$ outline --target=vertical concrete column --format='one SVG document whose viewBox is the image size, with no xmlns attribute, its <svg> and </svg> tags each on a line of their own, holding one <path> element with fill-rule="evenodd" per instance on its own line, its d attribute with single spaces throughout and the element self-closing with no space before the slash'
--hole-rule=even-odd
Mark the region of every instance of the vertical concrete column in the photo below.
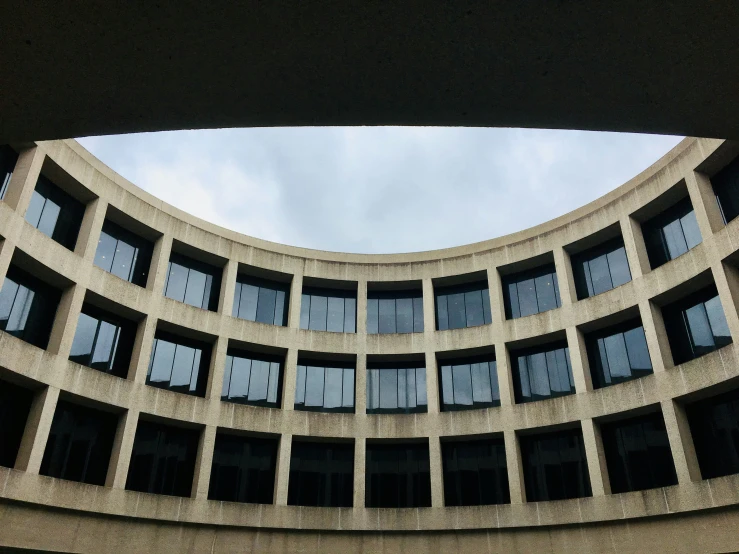
<svg viewBox="0 0 739 554">
<path fill-rule="evenodd" d="M 298 356 L 298 350 L 295 348 L 290 348 L 287 352 L 284 367 L 284 371 L 282 393 L 282 401 L 281 405 L 283 411 L 294 411 L 294 409 Z"/>
<path fill-rule="evenodd" d="M 197 453 L 191 495 L 192 498 L 203 499 L 208 499 L 209 486 L 217 429 L 216 425 L 207 425 L 202 431 L 200 435 Z"/>
<path fill-rule="evenodd" d="M 212 348 L 206 391 L 206 398 L 212 401 L 211 405 L 218 408 L 222 390 L 228 344 L 228 338 L 224 336 L 218 336 Z"/>
<path fill-rule="evenodd" d="M 151 265 L 146 285 L 146 289 L 152 291 L 157 299 L 163 294 L 166 280 L 169 260 L 172 249 L 173 240 L 171 235 L 163 235 L 155 242 L 152 255 Z"/>
<path fill-rule="evenodd" d="M 436 329 L 434 292 L 432 280 L 425 277 L 422 281 L 423 309 L 424 313 L 424 334 L 425 356 L 428 410 L 429 413 L 439 413 L 440 409 L 440 404 L 439 400 L 440 396 L 438 382 L 438 372 L 435 348 L 435 337 Z"/>
<path fill-rule="evenodd" d="M 0 289 L 2 288 L 15 248 L 15 244 L 6 238 L 0 242 Z"/>
<path fill-rule="evenodd" d="M 432 507 L 444 507 L 443 475 L 440 437 L 436 436 L 429 436 L 429 443 L 430 478 L 431 482 L 431 503 Z"/>
<path fill-rule="evenodd" d="M 367 397 L 366 399 L 367 362 L 366 349 L 361 348 L 357 355 L 355 373 L 355 414 L 366 414 Z"/>
<path fill-rule="evenodd" d="M 436 353 L 432 350 L 426 350 L 425 355 L 426 375 L 427 391 L 428 413 L 432 414 L 439 413 L 441 408 L 440 401 L 439 376 L 438 362 L 436 357 Z"/>
<path fill-rule="evenodd" d="M 739 270 L 735 267 L 725 264 L 720 261 L 717 261 L 712 264 L 712 272 L 719 295 L 721 303 L 731 335 L 735 340 L 739 340 L 739 315 L 737 311 L 737 302 L 739 299 Z"/>
<path fill-rule="evenodd" d="M 291 451 L 292 435 L 286 434 L 281 434 L 279 442 L 275 478 L 275 485 L 274 504 L 283 506 L 287 505 L 288 495 L 288 487 L 290 467 Z"/>
<path fill-rule="evenodd" d="M 513 377 L 511 369 L 512 366 L 510 358 L 510 354 L 504 342 L 497 342 L 495 345 L 495 352 L 497 373 L 499 386 L 501 406 L 511 406 L 515 404 L 515 398 L 513 382 Z"/>
<path fill-rule="evenodd" d="M 611 493 L 609 477 L 600 428 L 592 419 L 583 419 L 581 423 L 585 450 L 593 496 L 603 496 Z"/>
<path fill-rule="evenodd" d="M 432 281 L 429 277 L 422 280 L 422 296 L 423 304 L 424 326 L 425 339 L 427 344 L 433 344 L 433 333 L 435 333 L 436 327 L 434 290 Z"/>
<path fill-rule="evenodd" d="M 723 218 L 712 186 L 709 178 L 703 174 L 693 171 L 689 171 L 685 177 L 687 187 L 691 202 L 695 211 L 696 217 L 702 237 L 704 241 L 724 226 Z"/>
<path fill-rule="evenodd" d="M 57 354 L 64 359 L 68 358 L 76 330 L 79 316 L 84 299 L 86 290 L 84 286 L 77 284 L 63 291 L 56 313 L 49 340 L 47 350 L 52 353 Z"/>
<path fill-rule="evenodd" d="M 356 508 L 364 508 L 366 501 L 366 442 L 364 438 L 356 438 L 354 442 L 355 447 L 354 456 L 354 487 L 353 506 Z"/>
<path fill-rule="evenodd" d="M 492 324 L 496 333 L 500 333 L 505 322 L 505 312 L 502 280 L 497 268 L 493 267 L 487 270 Z"/>
<path fill-rule="evenodd" d="M 125 488 L 134 442 L 139 416 L 139 410 L 129 409 L 119 418 L 110 458 L 109 466 L 105 486 L 120 489 Z"/>
<path fill-rule="evenodd" d="M 640 223 L 628 215 L 624 215 L 620 220 L 620 225 L 632 279 L 635 279 L 642 276 L 651 270 L 645 243 Z"/>
<path fill-rule="evenodd" d="M 229 259 L 224 268 L 218 304 L 218 313 L 228 316 L 232 315 L 235 295 L 235 290 L 239 263 L 235 260 Z"/>
<path fill-rule="evenodd" d="M 294 329 L 300 329 L 300 317 L 303 282 L 303 274 L 295 272 L 291 281 L 290 292 L 288 318 L 288 327 Z"/>
<path fill-rule="evenodd" d="M 91 202 L 86 205 L 74 251 L 78 255 L 82 257 L 86 262 L 91 263 L 94 259 L 107 210 L 108 203 L 100 198 L 96 198 Z"/>
<path fill-rule="evenodd" d="M 356 330 L 357 334 L 362 336 L 360 340 L 365 342 L 366 338 L 364 337 L 367 333 L 367 322 L 368 282 L 365 280 L 359 280 L 357 289 Z"/>
<path fill-rule="evenodd" d="M 45 155 L 43 151 L 37 147 L 33 147 L 20 153 L 14 170 L 9 183 L 4 200 L 7 204 L 23 217 L 28 207 L 45 159 Z"/>
<path fill-rule="evenodd" d="M 581 331 L 575 327 L 568 327 L 566 330 L 566 336 L 569 349 L 573 377 L 577 393 L 585 393 L 593 390 L 592 377 L 589 364 L 585 339 Z"/>
<path fill-rule="evenodd" d="M 669 369 L 674 367 L 671 350 L 660 308 L 647 299 L 639 303 L 639 311 L 644 329 L 653 369 L 655 373 Z"/>
<path fill-rule="evenodd" d="M 522 504 L 526 502 L 525 486 L 522 460 L 520 446 L 516 434 L 514 430 L 505 430 L 504 437 L 507 467 L 511 504 Z"/>
<path fill-rule="evenodd" d="M 577 299 L 572 268 L 569 254 L 560 246 L 553 249 L 555 268 L 559 286 L 559 292 L 562 306 L 573 304 Z"/>
<path fill-rule="evenodd" d="M 15 469 L 21 470 L 31 474 L 38 474 L 51 427 L 59 396 L 59 389 L 54 387 L 47 387 L 42 391 L 36 394 L 33 400 L 16 460 Z"/>
<path fill-rule="evenodd" d="M 147 315 L 144 319 L 139 322 L 137 329 L 127 378 L 137 383 L 143 383 L 145 382 L 151 356 L 151 352 L 156 332 L 157 319 L 155 315 Z"/>
<path fill-rule="evenodd" d="M 661 406 L 672 454 L 679 483 L 686 483 L 701 480 L 701 475 L 692 437 L 684 408 L 671 399 L 661 401 Z"/>
</svg>

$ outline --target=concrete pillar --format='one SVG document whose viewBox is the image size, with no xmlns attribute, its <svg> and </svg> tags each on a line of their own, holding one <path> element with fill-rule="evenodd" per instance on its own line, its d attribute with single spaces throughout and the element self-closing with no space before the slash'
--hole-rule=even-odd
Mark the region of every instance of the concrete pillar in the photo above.
<svg viewBox="0 0 739 554">
<path fill-rule="evenodd" d="M 86 289 L 81 284 L 77 284 L 63 291 L 56 313 L 49 340 L 47 350 L 52 353 L 57 354 L 64 359 L 68 358 L 74 338 L 81 309 L 84 301 Z"/>
<path fill-rule="evenodd" d="M 566 332 L 567 342 L 569 347 L 573 378 L 575 383 L 575 388 L 577 393 L 585 393 L 593 390 L 592 375 L 590 369 L 585 338 L 581 331 L 575 327 L 567 327 Z"/>
<path fill-rule="evenodd" d="M 496 268 L 493 267 L 487 270 L 491 315 L 492 324 L 496 330 L 500 330 L 505 321 L 505 310 L 502 279 Z"/>
<path fill-rule="evenodd" d="M 15 248 L 15 244 L 6 238 L 0 242 L 0 289 L 1 289 L 5 279 Z"/>
<path fill-rule="evenodd" d="M 719 295 L 721 303 L 731 335 L 735 341 L 739 339 L 739 314 L 737 310 L 737 301 L 739 301 L 739 270 L 735 267 L 725 264 L 720 261 L 717 261 L 712 264 L 712 272 Z"/>
<path fill-rule="evenodd" d="M 429 439 L 429 453 L 430 469 L 431 491 L 431 503 L 432 507 L 440 508 L 444 506 L 443 474 L 440 438 L 437 436 L 431 436 Z"/>
<path fill-rule="evenodd" d="M 692 205 L 694 209 L 701 234 L 704 241 L 718 231 L 724 226 L 723 218 L 712 186 L 709 178 L 703 174 L 692 171 L 686 173 L 685 180 Z"/>
<path fill-rule="evenodd" d="M 504 342 L 498 342 L 495 346 L 496 365 L 500 395 L 501 406 L 511 406 L 515 403 L 514 384 L 510 354 Z"/>
<path fill-rule="evenodd" d="M 428 414 L 439 413 L 441 409 L 439 382 L 439 375 L 438 364 L 434 350 L 427 350 L 425 353 L 427 391 Z"/>
<path fill-rule="evenodd" d="M 229 260 L 223 269 L 223 273 L 218 305 L 218 313 L 229 316 L 233 314 L 233 307 L 235 295 L 235 291 L 238 269 L 238 262 L 234 260 Z"/>
<path fill-rule="evenodd" d="M 507 467 L 511 504 L 522 504 L 526 502 L 523 466 L 520 448 L 517 436 L 514 430 L 505 430 L 504 437 Z"/>
<path fill-rule="evenodd" d="M 644 329 L 654 373 L 670 369 L 674 366 L 671 350 L 660 308 L 648 300 L 644 300 L 639 303 L 639 311 Z"/>
<path fill-rule="evenodd" d="M 274 503 L 279 506 L 287 505 L 291 452 L 292 435 L 288 434 L 281 434 L 279 442 L 275 478 L 275 486 Z"/>
<path fill-rule="evenodd" d="M 100 198 L 96 198 L 91 202 L 86 205 L 74 251 L 78 255 L 82 257 L 87 263 L 92 263 L 95 256 L 103 225 L 107 211 L 108 203 Z"/>
<path fill-rule="evenodd" d="M 5 195 L 4 201 L 22 217 L 24 217 L 32 196 L 45 159 L 45 155 L 41 149 L 34 147 L 20 153 Z"/>
<path fill-rule="evenodd" d="M 157 321 L 157 316 L 149 315 L 140 321 L 137 328 L 131 360 L 127 377 L 137 383 L 143 383 L 146 381 L 156 329 Z"/>
<path fill-rule="evenodd" d="M 191 497 L 204 500 L 208 498 L 209 486 L 217 429 L 215 425 L 207 425 L 202 431 L 200 435 L 196 459 L 192 488 Z"/>
<path fill-rule="evenodd" d="M 365 352 L 357 353 L 355 375 L 355 414 L 366 414 L 367 397 L 366 393 L 367 369 L 367 357 Z"/>
<path fill-rule="evenodd" d="M 212 346 L 211 353 L 205 398 L 216 401 L 220 400 L 222 391 L 226 360 L 228 345 L 228 338 L 220 335 Z M 215 402 L 214 406 L 218 407 L 219 403 Z"/>
<path fill-rule="evenodd" d="M 152 254 L 151 265 L 146 285 L 146 289 L 152 291 L 157 298 L 164 294 L 164 286 L 167 276 L 167 272 L 172 246 L 173 240 L 171 235 L 163 235 L 155 242 Z"/>
<path fill-rule="evenodd" d="M 36 394 L 33 400 L 16 460 L 15 469 L 24 471 L 35 475 L 39 473 L 42 460 L 57 404 L 60 390 L 54 387 L 47 387 Z"/>
<path fill-rule="evenodd" d="M 354 487 L 353 506 L 356 508 L 364 508 L 366 503 L 366 441 L 362 438 L 356 438 L 354 442 L 355 446 L 354 455 Z"/>
<path fill-rule="evenodd" d="M 602 440 L 601 432 L 599 426 L 594 423 L 592 419 L 582 419 L 581 423 L 585 450 L 588 467 L 591 486 L 593 496 L 603 496 L 611 493 L 608 471 Z"/>
<path fill-rule="evenodd" d="M 303 277 L 302 273 L 294 273 L 291 281 L 290 292 L 288 318 L 288 327 L 294 329 L 300 329 L 300 317 L 303 281 Z"/>
<path fill-rule="evenodd" d="M 284 365 L 284 369 L 282 393 L 282 401 L 281 406 L 284 411 L 294 411 L 296 380 L 297 374 L 298 350 L 294 348 L 290 348 L 287 352 Z"/>
<path fill-rule="evenodd" d="M 553 249 L 555 268 L 557 276 L 560 296 L 562 306 L 570 305 L 577 301 L 577 297 L 574 283 L 574 279 L 569 254 L 565 251 L 563 247 L 557 247 Z"/>
<path fill-rule="evenodd" d="M 661 401 L 661 406 L 671 450 L 679 483 L 683 484 L 688 482 L 701 480 L 701 474 L 689 426 L 684 408 L 671 399 Z"/>
<path fill-rule="evenodd" d="M 620 224 L 626 252 L 631 274 L 633 279 L 640 277 L 649 272 L 651 269 L 640 223 L 628 215 L 624 215 L 620 220 Z"/>
<path fill-rule="evenodd" d="M 368 282 L 365 280 L 358 280 L 357 297 L 356 322 L 356 333 L 359 335 L 367 335 L 367 322 Z"/>
<path fill-rule="evenodd" d="M 139 410 L 127 410 L 119 419 L 113 444 L 106 481 L 106 486 L 118 489 L 124 489 L 126 484 L 129 466 L 132 453 L 139 415 Z"/>
<path fill-rule="evenodd" d="M 435 309 L 435 301 L 433 284 L 431 278 L 424 278 L 422 281 L 422 285 L 424 325 L 424 333 L 428 333 L 426 343 L 431 345 L 433 342 L 433 334 L 436 330 Z"/>
</svg>

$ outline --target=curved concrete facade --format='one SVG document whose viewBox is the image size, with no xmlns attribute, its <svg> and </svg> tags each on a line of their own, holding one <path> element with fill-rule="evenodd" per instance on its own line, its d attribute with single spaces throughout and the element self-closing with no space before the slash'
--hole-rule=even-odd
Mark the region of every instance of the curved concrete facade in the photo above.
<svg viewBox="0 0 739 554">
<path fill-rule="evenodd" d="M 386 255 L 339 254 L 291 247 L 244 236 L 197 219 L 149 195 L 120 177 L 72 140 L 40 142 L 22 151 L 0 211 L 0 275 L 4 276 L 15 255 L 64 290 L 46 351 L 4 333 L 0 334 L 0 378 L 18 381 L 37 390 L 14 469 L 0 468 L 0 544 L 14 547 L 86 552 L 113 551 L 323 550 L 377 551 L 475 549 L 486 552 L 535 551 L 719 551 L 739 549 L 739 475 L 702 480 L 684 410 L 683 402 L 730 388 L 739 377 L 737 345 L 730 345 L 675 367 L 657 302 L 682 285 L 712 274 L 733 337 L 739 337 L 739 278 L 730 258 L 739 250 L 739 218 L 724 225 L 708 178 L 739 152 L 736 144 L 719 140 L 688 138 L 639 176 L 593 203 L 537 227 L 489 241 L 437 251 Z M 112 409 L 121 415 L 105 486 L 94 486 L 38 475 L 52 419 L 59 396 Z M 678 480 L 676 486 L 612 495 L 598 427 L 599 422 L 656 408 L 663 413 Z M 142 415 L 200 429 L 201 434 L 191 498 L 179 498 L 124 490 L 137 421 Z M 215 435 L 219 427 L 279 436 L 274 505 L 219 502 L 207 499 Z M 593 496 L 581 499 L 527 503 L 517 437 L 533 430 L 567 428 L 581 426 Z M 365 509 L 365 444 L 368 439 L 420 438 L 429 439 L 432 504 L 431 508 Z M 440 443 L 449 436 L 504 436 L 511 504 L 468 507 L 444 507 Z M 291 437 L 321 437 L 353 440 L 355 445 L 354 508 L 316 508 L 287 506 Z M 641 316 L 655 373 L 623 384 L 593 390 L 582 330 L 625 311 Z M 120 379 L 67 360 L 83 301 L 90 294 L 139 322 L 128 379 Z M 213 344 L 207 390 L 203 399 L 147 386 L 145 382 L 156 325 L 175 325 Z M 229 341 L 278 348 L 286 352 L 281 408 L 271 409 L 221 402 L 220 391 Z M 366 413 L 366 358 L 379 354 L 424 356 L 427 370 L 428 413 L 407 415 L 370 415 Z M 524 404 L 514 403 L 509 346 L 535 344 L 553 335 L 568 339 L 576 394 Z M 501 402 L 500 407 L 456 412 L 440 412 L 437 354 L 495 347 Z M 298 353 L 356 356 L 356 410 L 350 414 L 312 413 L 293 409 Z M 688 190 L 703 240 L 698 247 L 651 271 L 638 220 L 651 201 L 671 195 L 677 186 Z M 154 231 L 156 240 L 147 287 L 134 286 L 92 264 L 103 221 L 110 210 L 125 214 Z M 614 226 L 621 227 L 633 281 L 604 293 L 578 302 L 567 247 Z M 538 256 L 553 256 L 561 295 L 561 308 L 514 320 L 505 319 L 499 267 L 520 265 Z M 287 327 L 277 327 L 230 317 L 239 264 L 287 273 L 292 277 Z M 425 332 L 405 335 L 371 335 L 366 332 L 367 282 L 422 281 Z M 435 330 L 433 280 L 485 271 L 490 289 L 492 325 L 444 331 Z M 205 311 L 162 296 L 172 242 L 194 248 L 224 269 L 217 312 Z M 24 215 L 38 177 L 42 173 L 87 202 L 76 250 L 69 251 L 24 221 Z M 306 277 L 357 282 L 357 332 L 351 335 L 299 329 L 301 290 Z"/>
</svg>

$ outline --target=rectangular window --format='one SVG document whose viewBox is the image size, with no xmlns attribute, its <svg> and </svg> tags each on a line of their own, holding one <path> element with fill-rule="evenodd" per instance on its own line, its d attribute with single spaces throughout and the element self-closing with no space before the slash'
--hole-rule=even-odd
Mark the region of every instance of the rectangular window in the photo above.
<svg viewBox="0 0 739 554">
<path fill-rule="evenodd" d="M 416 367 L 417 364 L 409 364 L 388 363 L 386 364 L 370 364 L 367 370 L 367 413 L 371 414 L 394 413 L 422 413 L 427 411 L 426 376 L 426 367 Z"/>
<path fill-rule="evenodd" d="M 89 304 L 84 304 L 80 314 L 69 358 L 71 361 L 123 378 L 127 376 L 136 334 L 136 324 L 105 312 Z"/>
<path fill-rule="evenodd" d="M 304 287 L 302 296 L 300 325 L 301 329 L 335 332 L 356 333 L 356 291 L 314 288 Z"/>
<path fill-rule="evenodd" d="M 703 479 L 709 479 L 739 473 L 739 388 L 731 391 L 696 402 L 686 406 L 686 412 L 701 473 Z"/>
<path fill-rule="evenodd" d="M 211 472 L 208 498 L 212 500 L 266 504 L 272 504 L 274 487 L 278 444 L 277 440 L 234 435 L 218 432 L 216 436 Z"/>
<path fill-rule="evenodd" d="M 152 350 L 146 384 L 153 386 L 196 396 L 204 396 L 210 359 L 211 347 L 207 344 L 178 337 L 157 330 Z"/>
<path fill-rule="evenodd" d="M 568 347 L 565 341 L 523 350 L 512 351 L 511 356 L 513 368 L 514 386 L 517 404 L 562 396 L 576 393 L 572 372 Z"/>
<path fill-rule="evenodd" d="M 440 370 L 442 411 L 451 411 L 495 407 L 500 405 L 500 395 L 497 374 L 497 365 L 493 355 L 455 360 L 438 360 Z"/>
<path fill-rule="evenodd" d="M 278 357 L 235 350 L 229 350 L 227 355 L 221 400 L 244 404 L 272 407 L 279 407 L 280 403 L 282 364 L 282 358 Z"/>
<path fill-rule="evenodd" d="M 543 312 L 560 307 L 561 303 L 558 288 L 558 283 L 554 264 L 552 263 L 530 270 L 504 276 L 502 280 L 503 286 L 505 310 L 507 319 L 514 319 Z"/>
<path fill-rule="evenodd" d="M 0 466 L 12 468 L 14 467 L 33 399 L 33 392 L 29 390 L 7 382 L 0 380 Z"/>
<path fill-rule="evenodd" d="M 680 256 L 701 243 L 702 240 L 693 208 L 689 198 L 685 198 L 676 204 L 641 225 L 651 268 L 654 269 Z"/>
<path fill-rule="evenodd" d="M 354 413 L 354 367 L 346 367 L 346 363 L 334 363 L 307 360 L 298 362 L 295 401 L 295 409 L 313 411 Z"/>
<path fill-rule="evenodd" d="M 366 508 L 394 508 L 431 507 L 431 488 L 429 462 L 429 442 L 401 444 L 376 443 L 368 441 L 366 445 Z"/>
<path fill-rule="evenodd" d="M 14 170 L 18 159 L 18 154 L 9 145 L 0 146 L 0 200 L 4 199 Z"/>
<path fill-rule="evenodd" d="M 510 498 L 504 441 L 501 437 L 481 440 L 455 441 L 442 442 L 442 451 L 444 496 L 445 506 L 466 506 L 500 504 L 510 503 Z"/>
<path fill-rule="evenodd" d="M 338 507 L 352 507 L 354 484 L 354 443 L 313 443 L 293 440 L 291 448 L 290 470 L 288 488 L 288 505 L 299 506 Z"/>
<path fill-rule="evenodd" d="M 99 240 L 94 261 L 95 265 L 127 281 L 143 287 L 146 285 L 153 248 L 152 244 L 146 240 L 134 234 L 108 220 L 105 220 Z"/>
<path fill-rule="evenodd" d="M 220 284 L 222 273 L 221 269 L 192 259 L 173 252 L 170 257 L 165 288 L 165 296 L 196 307 L 212 311 L 217 311 Z"/>
<path fill-rule="evenodd" d="M 652 374 L 653 370 L 643 327 L 640 320 L 628 322 L 586 335 L 586 344 L 594 388 L 600 388 Z"/>
<path fill-rule="evenodd" d="M 625 249 L 622 237 L 618 237 L 588 250 L 572 256 L 571 260 L 578 299 L 584 299 L 610 290 L 631 281 L 631 276 Z"/>
<path fill-rule="evenodd" d="M 736 158 L 723 169 L 710 179 L 711 181 L 717 201 L 725 224 L 739 216 L 739 158 Z"/>
<path fill-rule="evenodd" d="M 436 314 L 436 320 L 437 330 L 444 330 L 478 326 L 491 323 L 491 317 L 488 284 L 486 280 L 462 285 L 435 288 Z"/>
<path fill-rule="evenodd" d="M 239 276 L 237 280 L 232 316 L 243 319 L 272 325 L 287 326 L 287 313 L 290 283 L 284 283 L 247 276 Z"/>
<path fill-rule="evenodd" d="M 69 250 L 74 250 L 85 209 L 84 205 L 62 190 L 41 174 L 38 180 L 25 216 L 27 222 Z"/>
</svg>

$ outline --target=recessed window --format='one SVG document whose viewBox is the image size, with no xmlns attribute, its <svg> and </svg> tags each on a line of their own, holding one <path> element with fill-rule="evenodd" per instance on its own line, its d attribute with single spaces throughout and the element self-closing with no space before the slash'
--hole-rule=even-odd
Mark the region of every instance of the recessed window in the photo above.
<svg viewBox="0 0 739 554">
<path fill-rule="evenodd" d="M 368 364 L 367 373 L 367 413 L 372 414 L 395 413 L 416 413 L 427 412 L 426 367 L 416 367 L 424 364 L 383 363 Z"/>
<path fill-rule="evenodd" d="M 466 506 L 500 504 L 510 503 L 506 457 L 503 438 L 488 438 L 490 439 L 441 442 L 442 452 L 445 506 Z"/>
<path fill-rule="evenodd" d="M 18 159 L 18 155 L 14 149 L 7 145 L 0 146 L 0 200 L 4 199 L 14 170 Z"/>
<path fill-rule="evenodd" d="M 368 291 L 367 320 L 367 334 L 418 333 L 423 332 L 423 303 L 421 291 L 407 291 Z"/>
<path fill-rule="evenodd" d="M 585 338 L 593 384 L 596 389 L 631 380 L 651 374 L 653 370 L 643 327 L 641 321 L 637 319 L 588 334 Z"/>
<path fill-rule="evenodd" d="M 212 311 L 217 311 L 218 295 L 220 289 L 221 269 L 173 252 L 170 257 L 167 278 L 165 285 L 165 296 L 196 307 Z"/>
<path fill-rule="evenodd" d="M 356 333 L 356 291 L 344 290 L 313 288 L 304 287 L 301 300 L 300 328 L 309 330 L 350 333 Z"/>
<path fill-rule="evenodd" d="M 739 158 L 736 158 L 723 169 L 711 178 L 711 181 L 717 201 L 725 224 L 739 216 Z"/>
<path fill-rule="evenodd" d="M 273 503 L 273 498 L 278 441 L 274 439 L 258 438 L 234 435 L 218 432 L 216 436 L 211 473 L 208 498 L 212 500 L 269 504 Z"/>
<path fill-rule="evenodd" d="M 489 290 L 487 280 L 461 285 L 435 288 L 436 311 L 436 318 L 437 330 L 455 329 L 478 326 L 491 323 Z"/>
<path fill-rule="evenodd" d="M 503 276 L 503 283 L 504 301 L 507 319 L 514 319 L 547 311 L 560 307 L 561 303 L 558 287 L 558 282 L 554 263 L 538 267 L 534 269 Z"/>
<path fill-rule="evenodd" d="M 452 411 L 493 407 L 500 406 L 500 394 L 497 375 L 497 365 L 494 355 L 488 355 L 450 360 L 438 360 L 439 370 L 441 378 L 441 393 L 442 411 Z"/>
<path fill-rule="evenodd" d="M 193 429 L 185 429 L 163 424 L 139 420 L 134 440 L 126 485 L 127 490 L 174 496 L 187 497 L 191 495 L 195 464 L 200 431 Z"/>
<path fill-rule="evenodd" d="M 710 479 L 727 475 L 739 473 L 739 388 L 725 393 L 701 400 L 686 406 L 686 412 L 701 473 L 703 479 Z"/>
<path fill-rule="evenodd" d="M 108 220 L 105 220 L 99 240 L 94 261 L 95 265 L 110 273 L 139 286 L 146 286 L 153 248 L 151 243 Z"/>
<path fill-rule="evenodd" d="M 196 396 L 204 397 L 210 359 L 211 348 L 208 344 L 157 331 L 152 350 L 146 384 L 153 386 Z"/>
<path fill-rule="evenodd" d="M 733 342 L 715 285 L 712 285 L 662 308 L 662 313 L 674 363 L 677 365 L 706 354 Z"/>
<path fill-rule="evenodd" d="M 400 444 L 396 443 L 377 443 L 368 441 L 366 445 L 366 508 L 407 508 L 431 506 L 431 488 L 429 462 L 429 442 Z"/>
<path fill-rule="evenodd" d="M 597 295 L 631 281 L 631 275 L 622 237 L 618 237 L 588 250 L 572 256 L 571 260 L 578 299 L 582 299 Z"/>
<path fill-rule="evenodd" d="M 27 222 L 69 250 L 74 250 L 85 209 L 84 205 L 62 190 L 42 175 L 38 180 L 25 216 Z"/>
<path fill-rule="evenodd" d="M 517 403 L 522 403 L 563 396 L 575 393 L 575 388 L 568 347 L 565 341 L 511 352 L 514 377 L 514 386 Z"/>
<path fill-rule="evenodd" d="M 289 284 L 246 276 L 239 276 L 236 285 L 232 316 L 238 318 L 272 325 L 285 326 L 287 322 L 287 313 L 289 293 Z"/>
<path fill-rule="evenodd" d="M 291 448 L 290 470 L 288 490 L 288 505 L 301 506 L 334 507 L 349 507 L 353 506 L 354 474 L 354 443 L 318 443 L 297 441 L 293 440 Z"/>
<path fill-rule="evenodd" d="M 651 268 L 654 269 L 684 254 L 702 242 L 701 236 L 693 208 L 689 198 L 685 198 L 674 205 L 641 225 Z"/>
<path fill-rule="evenodd" d="M 668 486 L 677 484 L 677 478 L 664 421 L 661 412 L 601 425 L 602 440 L 606 458 L 612 493 L 620 493 Z"/>
<path fill-rule="evenodd" d="M 25 388 L 0 380 L 0 466 L 13 468 L 15 464 L 33 399 L 33 392 Z"/>
<path fill-rule="evenodd" d="M 279 402 L 281 386 L 281 375 L 282 361 L 281 357 L 258 354 L 237 350 L 230 350 L 227 355 L 221 399 L 227 401 L 243 404 L 271 407 L 279 407 Z"/>
<path fill-rule="evenodd" d="M 8 270 L 3 286 L 0 290 L 0 329 L 42 349 L 47 347 L 50 334 L 60 297 L 60 292 L 15 266 L 11 265 Z"/>
<path fill-rule="evenodd" d="M 527 501 L 532 502 L 577 498 L 591 496 L 591 489 L 585 452 L 581 430 L 579 429 L 522 436 L 519 437 Z"/>
<path fill-rule="evenodd" d="M 40 469 L 40 474 L 63 479 L 103 486 L 105 482 L 117 425 L 117 415 L 108 412 L 80 406 L 60 400 L 56 408 Z"/>
<path fill-rule="evenodd" d="M 354 413 L 354 398 L 355 368 L 347 363 L 325 362 L 313 360 L 306 360 L 298 362 L 296 384 L 295 409 L 313 411 Z"/>
</svg>

